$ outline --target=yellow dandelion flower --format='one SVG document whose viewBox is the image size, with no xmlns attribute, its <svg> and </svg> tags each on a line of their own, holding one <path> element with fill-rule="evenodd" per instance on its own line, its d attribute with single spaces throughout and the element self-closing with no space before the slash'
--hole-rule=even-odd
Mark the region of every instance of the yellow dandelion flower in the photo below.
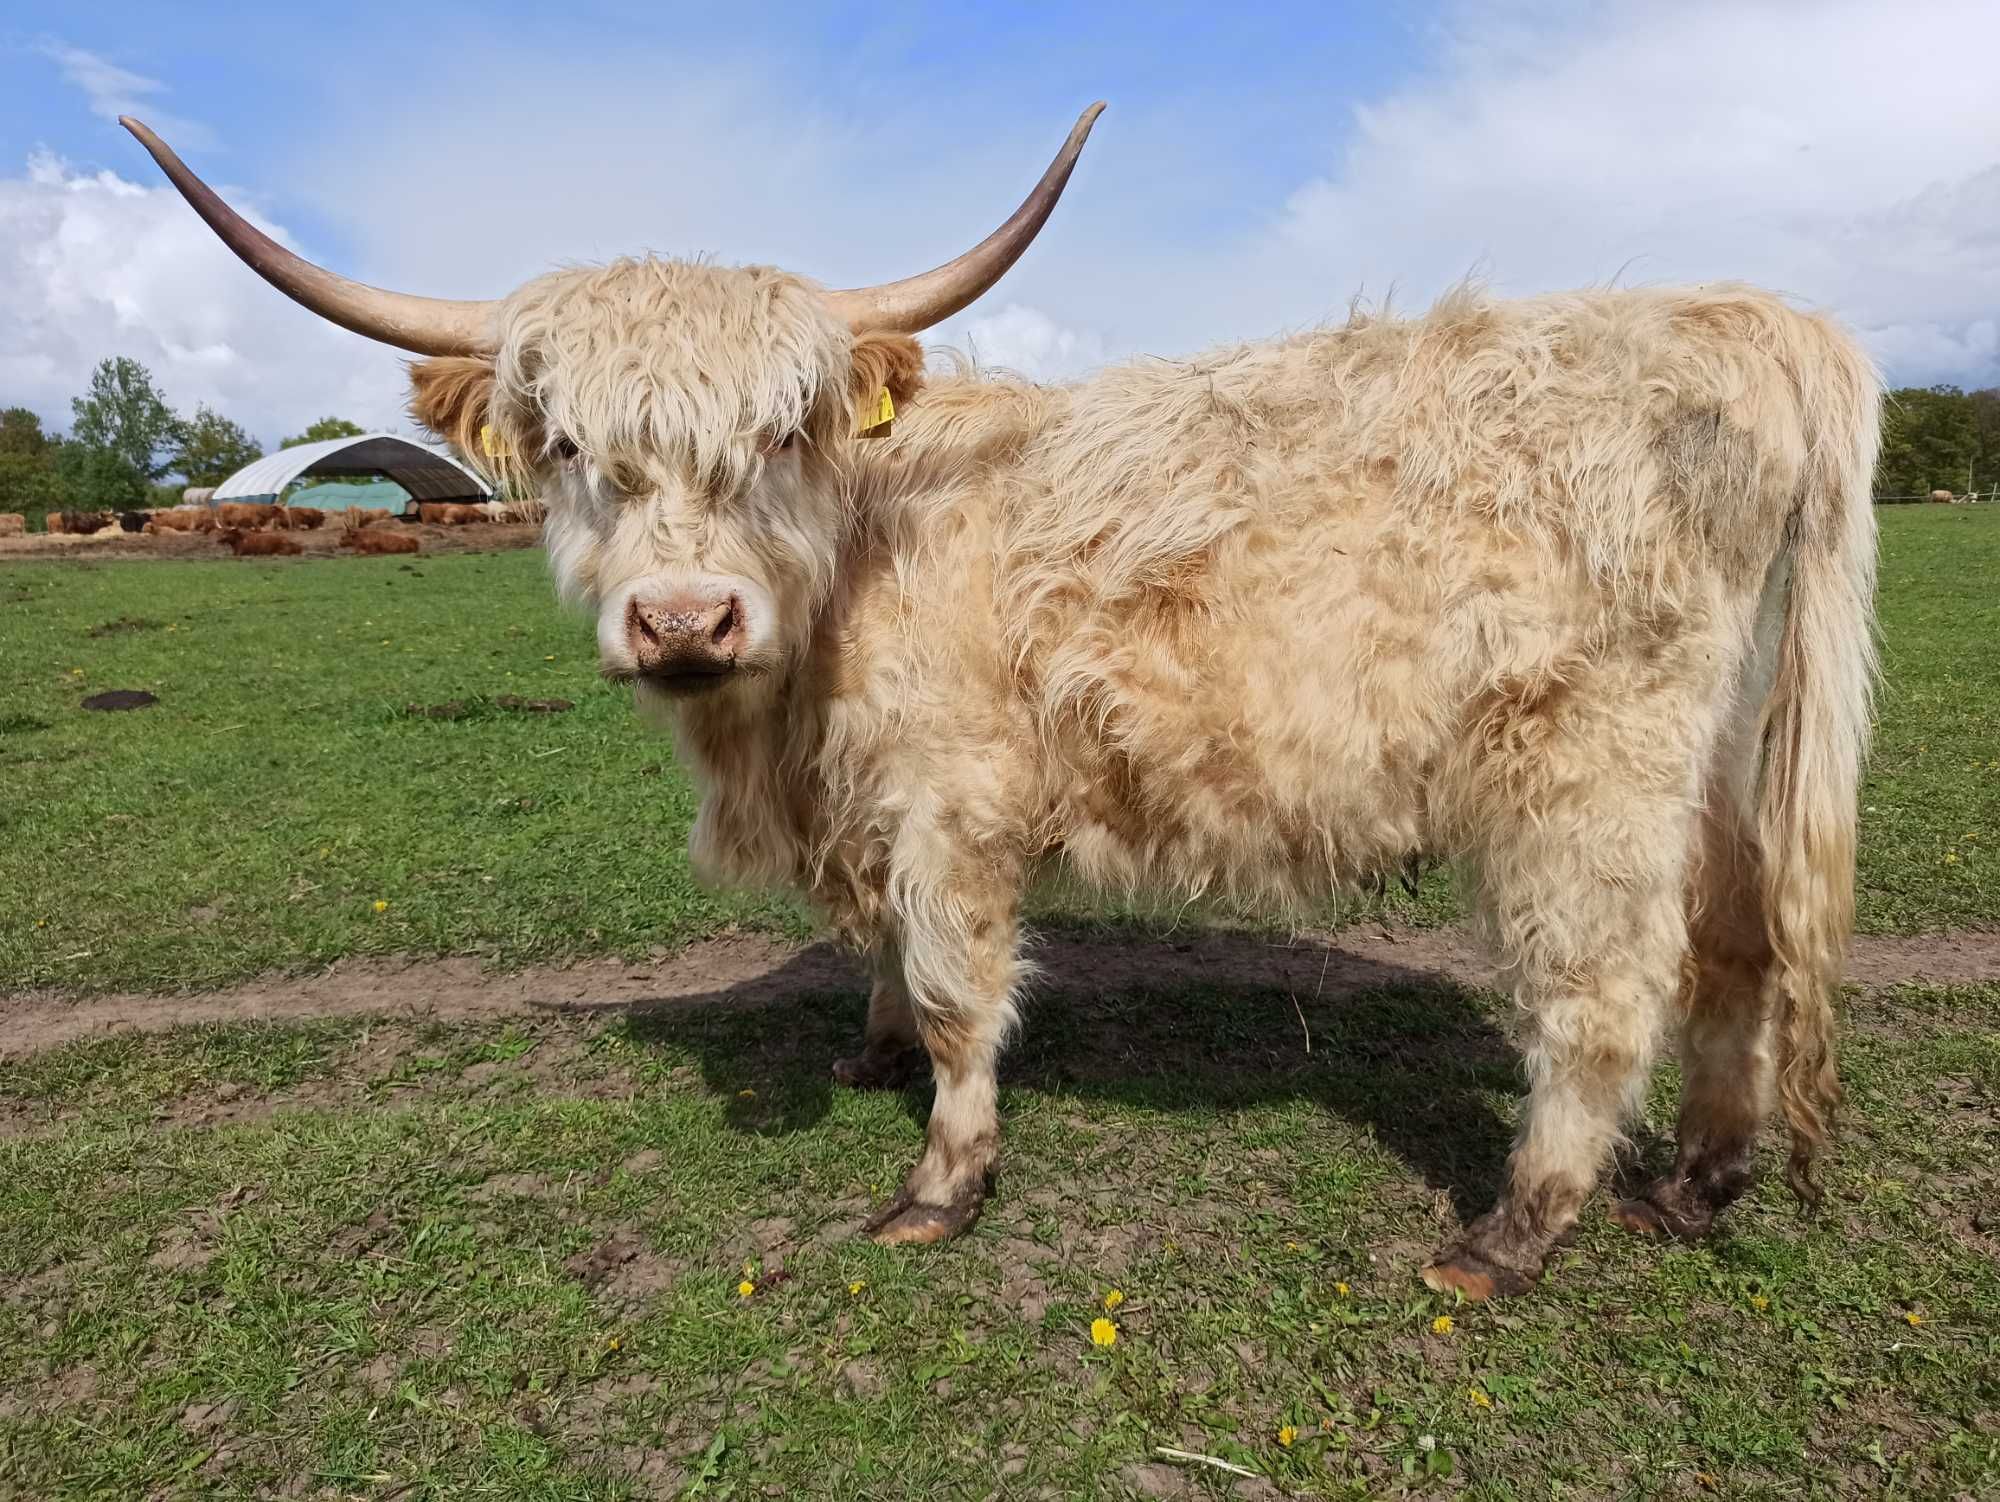
<svg viewBox="0 0 2000 1502">
<path fill-rule="evenodd" d="M 1943 858 L 1943 863 L 1949 865 L 1959 863 L 1959 855 L 1955 852 L 1948 852 Z"/>
<path fill-rule="evenodd" d="M 745 1100 L 755 1099 L 756 1093 L 754 1089 L 746 1088 L 737 1091 L 737 1098 Z"/>
<path fill-rule="evenodd" d="M 1752 1307 L 1761 1312 L 1769 1308 L 1769 1298 L 1761 1294 L 1751 1295 L 1749 1301 Z"/>
<path fill-rule="evenodd" d="M 611 1336 L 607 1342 L 607 1350 L 614 1352 L 619 1351 L 622 1347 L 622 1339 L 617 1336 Z"/>
<path fill-rule="evenodd" d="M 1350 1296 L 1351 1290 L 1350 1285 L 1344 1281 L 1339 1281 L 1334 1284 L 1335 1291 L 1338 1297 L 1342 1298 L 1346 1298 Z"/>
<path fill-rule="evenodd" d="M 1105 1293 L 1102 1300 L 1103 1306 L 1107 1311 L 1116 1309 L 1124 1300 L 1125 1296 L 1119 1289 L 1113 1288 Z"/>
<path fill-rule="evenodd" d="M 547 654 L 543 660 L 552 662 L 556 660 L 555 654 Z"/>
<path fill-rule="evenodd" d="M 379 914 L 384 912 L 389 908 L 389 903 L 385 900 L 378 899 L 372 905 L 373 911 Z"/>
<path fill-rule="evenodd" d="M 1489 1394 L 1478 1388 L 1468 1389 L 1468 1400 L 1474 1407 L 1482 1409 L 1491 1409 L 1493 1405 L 1493 1399 Z"/>
<path fill-rule="evenodd" d="M 1101 1348 L 1107 1348 L 1115 1345 L 1119 1334 L 1119 1328 L 1112 1320 L 1100 1317 L 1094 1320 L 1090 1328 L 1090 1334 L 1093 1344 Z"/>
<path fill-rule="evenodd" d="M 1431 1329 L 1433 1333 L 1441 1336 L 1448 1335 L 1453 1331 L 1455 1324 L 1453 1317 L 1449 1315 L 1439 1315 L 1431 1322 Z"/>
<path fill-rule="evenodd" d="M 858 1280 L 851 1282 L 848 1286 L 848 1291 L 851 1296 L 857 1296 L 861 1294 L 867 1286 L 865 1280 Z"/>
<path fill-rule="evenodd" d="M 1289 1448 L 1293 1445 L 1297 1437 L 1297 1428 L 1289 1423 L 1279 1428 L 1276 1435 L 1277 1441 L 1282 1447 Z"/>
<path fill-rule="evenodd" d="M 746 1279 L 738 1283 L 737 1290 L 739 1297 L 747 1299 L 755 1293 L 756 1289 L 754 1283 Z"/>
<path fill-rule="evenodd" d="M 1296 1252 L 1301 1250 L 1301 1244 L 1294 1240 L 1287 1240 L 1284 1244 L 1284 1249 L 1288 1252 Z"/>
<path fill-rule="evenodd" d="M 1904 1315 L 1905 1322 L 1914 1328 L 1922 1326 L 1925 1322 L 1924 1316 L 1920 1313 L 1912 1311 Z"/>
</svg>

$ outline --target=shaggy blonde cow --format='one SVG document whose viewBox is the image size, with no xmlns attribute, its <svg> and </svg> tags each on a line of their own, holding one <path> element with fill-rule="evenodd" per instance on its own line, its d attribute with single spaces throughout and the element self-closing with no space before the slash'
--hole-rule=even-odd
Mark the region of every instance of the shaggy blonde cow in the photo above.
<svg viewBox="0 0 2000 1502">
<path fill-rule="evenodd" d="M 887 287 L 833 293 L 783 271 L 647 259 L 552 273 L 493 303 L 446 303 L 360 287 L 300 261 L 244 224 L 142 126 L 131 127 L 197 209 L 262 276 L 330 319 L 433 359 L 414 367 L 414 412 L 472 456 L 490 425 L 520 472 L 506 477 L 549 500 L 546 538 L 561 592 L 596 611 L 601 664 L 674 739 L 703 792 L 691 854 L 709 879 L 806 891 L 872 962 L 865 1047 L 834 1070 L 849 1085 L 891 1081 L 920 1045 L 937 1080 L 926 1151 L 871 1229 L 883 1241 L 936 1241 L 972 1224 L 999 1160 L 994 1068 L 1025 980 L 1019 906 L 1032 874 L 1055 862 L 1098 884 L 1307 907 L 1415 856 L 1462 858 L 1518 999 L 1531 1095 L 1498 1204 L 1440 1252 L 1425 1279 L 1475 1298 L 1528 1288 L 1594 1188 L 1668 1025 L 1678 1020 L 1686 1079 L 1677 1163 L 1619 1216 L 1636 1230 L 1698 1236 L 1749 1180 L 1753 1140 L 1774 1094 L 1792 1128 L 1792 1183 L 1804 1196 L 1837 1099 L 1830 1004 L 1850 926 L 1856 789 L 1869 715 L 1878 378 L 1846 334 L 1755 289 L 1597 291 L 1503 303 L 1460 292 L 1413 320 L 1371 319 L 1177 362 L 1148 360 L 1060 389 L 957 375 L 926 381 L 914 333 L 961 309 L 995 282 L 1047 220 L 1097 110 L 1089 112 L 1017 215 L 959 261 Z"/>
</svg>

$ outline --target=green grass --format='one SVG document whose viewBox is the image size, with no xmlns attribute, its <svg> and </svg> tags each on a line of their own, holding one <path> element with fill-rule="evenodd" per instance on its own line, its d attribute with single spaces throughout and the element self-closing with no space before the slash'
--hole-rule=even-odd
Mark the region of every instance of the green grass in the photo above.
<svg viewBox="0 0 2000 1502">
<path fill-rule="evenodd" d="M 740 922 L 795 929 L 801 920 L 781 900 L 707 895 L 692 883 L 683 849 L 694 800 L 666 745 L 634 726 L 628 694 L 596 679 L 589 625 L 556 610 L 539 551 L 488 555 L 283 565 L 230 562 L 32 565 L 0 570 L 0 757 L 9 793 L 0 806 L 0 986 L 196 988 L 274 968 L 312 968 L 352 954 L 474 954 L 511 964 L 605 949 L 641 954 Z M 118 686 L 154 691 L 158 705 L 120 714 L 80 709 L 84 696 Z M 503 696 L 573 701 L 569 713 L 537 714 L 495 707 Z M 411 716 L 408 707 L 456 703 L 460 718 Z"/>
<path fill-rule="evenodd" d="M 683 847 L 693 799 L 665 744 L 636 727 L 624 692 L 595 679 L 589 625 L 556 610 L 539 553 L 308 564 L 69 562 L 0 568 L 0 878 L 0 987 L 204 987 L 271 969 L 309 969 L 352 954 L 475 954 L 502 966 L 607 951 L 639 956 L 734 923 L 799 933 L 805 920 L 782 899 L 704 894 L 690 879 Z M 2000 508 L 1885 509 L 1882 612 L 1887 677 L 1878 747 L 1864 796 L 1860 921 L 1865 931 L 1920 931 L 2000 920 L 2000 589 Z M 1436 875 L 1415 904 L 1395 895 L 1393 909 L 1429 923 L 1457 915 L 1448 872 Z M 81 710 L 84 695 L 115 686 L 152 689 L 160 704 L 123 715 Z M 501 696 L 571 699 L 570 713 L 538 716 L 495 707 Z M 412 717 L 407 708 L 456 702 L 459 718 Z"/>
<path fill-rule="evenodd" d="M 858 996 L 788 999 L 781 1016 L 717 1002 L 614 1022 L 439 1030 L 383 1025 L 212 1028 L 78 1045 L 0 1071 L 0 1455 L 0 1493 L 37 1497 L 316 1494 L 381 1498 L 890 1495 L 905 1496 L 1223 1494 L 1223 1477 L 1163 1460 L 1162 1445 L 1224 1458 L 1300 1495 L 1527 1497 L 1990 1495 L 2000 1484 L 2000 1261 L 1994 1257 L 2000 989 L 1890 994 L 1865 1004 L 1845 1060 L 1856 1120 L 1828 1212 L 1806 1223 L 1777 1188 L 1755 1191 L 1708 1245 L 1659 1248 L 1624 1236 L 1594 1210 L 1538 1295 L 1498 1306 L 1453 1308 L 1414 1278 L 1451 1198 L 1488 1194 L 1510 1131 L 1516 1086 L 1494 1002 L 1449 991 L 1390 990 L 1308 1004 L 1313 1053 L 1291 1046 L 1286 996 L 1225 988 L 1042 1003 L 1006 1071 L 1007 1173 L 981 1227 L 948 1249 L 881 1250 L 850 1233 L 919 1150 L 924 1095 L 830 1092 L 824 1061 L 859 1028 Z M 1099 1349 L 1088 1332 L 1115 1287 L 1117 1343 Z"/>
<path fill-rule="evenodd" d="M 979 1229 L 950 1248 L 885 1251 L 852 1234 L 918 1153 L 928 1095 L 832 1091 L 825 1065 L 859 1033 L 860 994 L 788 996 L 779 1011 L 716 998 L 641 1016 L 452 1027 L 356 1022 L 208 1027 L 99 1039 L 0 1066 L 0 1497 L 343 1496 L 382 1499 L 836 1496 L 1005 1496 L 1943 1497 L 2000 1495 L 2000 987 L 1910 988 L 1859 999 L 1843 1058 L 1851 1121 L 1826 1212 L 1801 1221 L 1773 1171 L 1707 1245 L 1657 1248 L 1621 1235 L 1595 1206 L 1536 1297 L 1464 1309 L 1425 1293 L 1414 1271 L 1449 1226 L 1491 1199 L 1520 1091 L 1500 999 L 1412 985 L 1305 999 L 1228 982 L 1159 991 L 1072 983 L 1037 1002 L 1003 1072 L 1007 1171 Z M 395 562 L 39 565 L 0 569 L 0 987 L 197 986 L 364 953 L 476 954 L 499 964 L 678 943 L 735 923 L 800 932 L 788 905 L 698 893 L 681 852 L 692 802 L 665 749 L 591 673 L 588 627 L 552 609 L 539 554 Z M 2000 513 L 1911 507 L 1884 513 L 1884 722 L 1863 803 L 1862 925 L 1913 932 L 1997 917 Z M 121 716 L 76 707 L 103 687 L 149 687 L 161 704 Z M 1402 910 L 1432 922 L 1454 914 L 1448 880 Z M 1246 1481 L 1161 1456 L 1164 1445 L 1254 1471 Z M 575 702 L 553 716 L 503 709 L 503 695 Z M 1664 1070 L 1649 1121 L 1671 1121 L 1674 1079 Z M 1115 1287 L 1117 1343 L 1089 1339 Z"/>
</svg>

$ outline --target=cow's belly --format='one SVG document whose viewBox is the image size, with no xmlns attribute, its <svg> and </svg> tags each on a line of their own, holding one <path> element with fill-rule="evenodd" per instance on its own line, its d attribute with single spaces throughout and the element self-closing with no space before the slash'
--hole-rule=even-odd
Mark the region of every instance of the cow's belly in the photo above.
<svg viewBox="0 0 2000 1502">
<path fill-rule="evenodd" d="M 1212 895 L 1240 903 L 1313 903 L 1439 847 L 1433 803 L 1471 720 L 1496 685 L 1536 674 L 1577 646 L 1577 622 L 1587 606 L 1541 568 L 1502 549 L 1384 531 L 1343 551 L 1332 532 L 1257 551 L 1255 565 L 1210 582 L 1198 612 L 1122 608 L 1076 624 L 1076 648 L 1061 652 L 1072 696 L 1054 714 L 1062 750 L 1051 791 L 1053 839 L 1071 873 L 1095 885 L 1180 896 Z"/>
</svg>

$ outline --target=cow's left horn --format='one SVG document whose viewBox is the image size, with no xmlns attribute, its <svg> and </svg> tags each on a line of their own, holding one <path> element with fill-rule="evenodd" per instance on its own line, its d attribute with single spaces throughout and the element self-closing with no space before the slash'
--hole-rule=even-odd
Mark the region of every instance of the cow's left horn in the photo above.
<svg viewBox="0 0 2000 1502">
<path fill-rule="evenodd" d="M 1026 250 L 1047 221 L 1061 195 L 1093 125 L 1105 106 L 1100 100 L 1084 111 L 1061 149 L 1026 200 L 1005 223 L 968 252 L 929 272 L 880 286 L 827 292 L 826 296 L 834 311 L 857 332 L 877 329 L 914 334 L 954 315 L 989 290 Z"/>
<path fill-rule="evenodd" d="M 120 116 L 120 121 L 144 146 L 186 200 L 237 257 L 276 288 L 319 315 L 357 333 L 416 353 L 431 355 L 471 355 L 491 352 L 493 302 L 438 299 L 384 290 L 338 276 L 290 252 L 247 222 L 187 167 L 146 125 L 130 116 Z"/>
</svg>

